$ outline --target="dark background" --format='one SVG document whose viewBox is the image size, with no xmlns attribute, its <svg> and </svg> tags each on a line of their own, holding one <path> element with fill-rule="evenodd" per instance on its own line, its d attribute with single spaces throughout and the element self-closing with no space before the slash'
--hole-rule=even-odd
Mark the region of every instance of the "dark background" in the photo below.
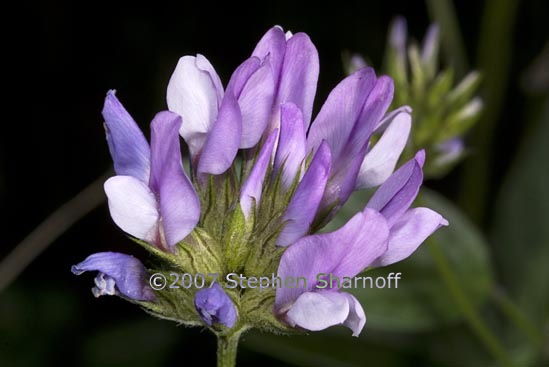
<svg viewBox="0 0 549 367">
<path fill-rule="evenodd" d="M 388 25 L 395 14 L 407 17 L 410 34 L 421 38 L 430 21 L 425 4 L 420 1 L 358 1 L 303 4 L 292 1 L 256 2 L 243 6 L 235 3 L 185 2 L 163 3 L 156 1 L 142 5 L 105 2 L 76 3 L 48 2 L 22 5 L 22 23 L 9 30 L 6 57 L 17 64 L 15 69 L 3 70 L 7 75 L 20 69 L 13 93 L 17 103 L 4 108 L 16 115 L 3 123 L 0 163 L 0 206 L 4 215 L 0 255 L 4 256 L 50 213 L 73 196 L 108 168 L 111 163 L 104 137 L 100 112 L 106 91 L 112 87 L 147 135 L 148 123 L 157 111 L 165 109 L 165 88 L 180 55 L 202 53 L 211 61 L 225 83 L 236 66 L 249 55 L 264 32 L 276 23 L 295 32 L 303 31 L 309 34 L 319 51 L 321 66 L 316 111 L 329 91 L 343 76 L 341 52 L 348 50 L 368 55 L 376 66 L 381 64 Z M 153 320 L 137 308 L 114 297 L 93 298 L 90 292 L 92 276 L 74 277 L 69 267 L 92 253 L 107 250 L 142 254 L 111 221 L 105 204 L 76 224 L 34 261 L 0 297 L 0 360 L 11 366 L 72 364 L 77 365 L 193 365 L 199 361 L 211 366 L 214 362 L 215 339 L 208 332 L 173 327 L 171 323 Z M 513 36 L 510 78 L 504 106 L 496 131 L 493 165 L 494 189 L 484 199 L 491 206 L 497 193 L 495 189 L 509 166 L 525 128 L 521 119 L 527 106 L 519 82 L 520 74 L 540 52 L 549 34 L 546 20 L 549 10 L 546 1 L 528 0 L 519 4 Z M 455 5 L 469 58 L 474 67 L 483 1 L 456 1 Z M 442 181 L 426 183 L 453 199 L 458 188 L 461 170 L 456 169 Z M 257 362 L 282 363 L 243 347 L 239 362 L 252 365 Z M 403 351 L 411 366 L 416 362 L 427 363 L 421 352 Z"/>
</svg>

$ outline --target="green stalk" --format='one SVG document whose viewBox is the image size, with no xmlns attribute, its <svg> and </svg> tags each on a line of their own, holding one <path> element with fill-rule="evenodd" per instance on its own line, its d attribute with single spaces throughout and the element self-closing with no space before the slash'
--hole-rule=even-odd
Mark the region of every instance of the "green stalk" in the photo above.
<svg viewBox="0 0 549 367">
<path fill-rule="evenodd" d="M 241 333 L 240 331 L 229 335 L 217 336 L 217 367 L 234 367 L 236 364 L 236 359 L 238 344 Z"/>
<path fill-rule="evenodd" d="M 492 295 L 492 297 L 502 313 L 519 329 L 529 338 L 536 348 L 540 348 L 543 344 L 543 336 L 533 324 L 525 316 L 518 306 L 511 300 L 505 292 L 495 289 Z"/>
<path fill-rule="evenodd" d="M 453 298 L 461 312 L 469 324 L 472 330 L 487 349 L 498 362 L 502 366 L 508 367 L 513 366 L 513 361 L 497 337 L 492 332 L 484 322 L 474 306 L 471 304 L 459 283 L 458 277 L 452 269 L 443 252 L 436 241 L 432 237 L 427 240 L 430 252 L 435 262 L 435 264 L 450 294 Z"/>
<path fill-rule="evenodd" d="M 484 103 L 483 115 L 472 133 L 471 145 L 475 153 L 473 158 L 466 160 L 462 177 L 461 205 L 472 218 L 478 223 L 483 223 L 486 215 L 487 198 L 489 193 L 491 168 L 493 164 L 493 139 L 497 124 L 500 117 L 509 78 L 509 69 L 511 58 L 513 33 L 518 2 L 517 0 L 487 0 L 484 10 L 478 50 L 478 69 L 483 73 L 482 96 Z"/>
</svg>

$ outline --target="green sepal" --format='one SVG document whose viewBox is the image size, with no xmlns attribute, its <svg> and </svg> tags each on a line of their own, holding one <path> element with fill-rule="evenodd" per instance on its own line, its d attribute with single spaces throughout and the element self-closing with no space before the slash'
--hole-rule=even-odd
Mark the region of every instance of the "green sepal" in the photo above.
<svg viewBox="0 0 549 367">
<path fill-rule="evenodd" d="M 247 289 L 242 297 L 241 306 L 244 312 L 244 321 L 252 327 L 267 332 L 278 334 L 295 334 L 299 332 L 295 329 L 290 327 L 279 320 L 275 315 L 274 307 L 275 295 L 275 289 L 273 288 L 264 289 L 261 291 L 257 288 L 252 289 Z"/>
<path fill-rule="evenodd" d="M 225 265 L 228 272 L 236 272 L 241 271 L 250 251 L 249 238 L 250 232 L 253 227 L 255 210 L 251 211 L 250 216 L 247 221 L 239 203 L 237 204 L 235 209 L 229 214 L 227 221 L 228 225 L 223 234 L 223 242 L 224 246 L 223 251 L 223 257 L 225 261 Z M 252 207 L 255 208 L 255 199 L 252 203 Z"/>
<path fill-rule="evenodd" d="M 181 270 L 194 274 L 200 273 L 205 275 L 210 273 L 214 273 L 218 274 L 223 272 L 223 263 L 221 257 L 221 248 L 219 242 L 213 238 L 203 229 L 196 227 L 193 231 L 185 240 L 177 244 L 176 249 L 176 256 Z"/>
<path fill-rule="evenodd" d="M 197 290 L 193 287 L 187 289 L 181 286 L 180 281 L 176 281 L 170 274 L 175 273 L 174 271 L 151 269 L 149 273 L 154 274 L 158 273 L 164 275 L 167 281 L 164 289 L 154 291 L 156 298 L 155 302 L 142 302 L 136 301 L 143 309 L 152 315 L 159 318 L 173 321 L 188 326 L 201 326 L 203 323 L 194 306 L 194 296 Z M 170 288 L 170 286 L 176 286 L 180 288 Z"/>
</svg>

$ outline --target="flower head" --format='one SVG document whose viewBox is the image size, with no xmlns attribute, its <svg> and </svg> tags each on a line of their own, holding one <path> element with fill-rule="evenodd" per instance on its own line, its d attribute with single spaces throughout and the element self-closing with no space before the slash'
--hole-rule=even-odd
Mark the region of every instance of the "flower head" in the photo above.
<svg viewBox="0 0 549 367">
<path fill-rule="evenodd" d="M 395 83 L 395 95 L 393 106 L 408 105 L 413 109 L 414 124 L 402 159 L 406 160 L 412 157 L 418 149 L 424 149 L 430 154 L 424 169 L 428 177 L 440 177 L 454 167 L 465 155 L 463 137 L 479 118 L 482 111 L 482 100 L 474 95 L 480 83 L 480 72 L 470 71 L 459 83 L 455 83 L 454 71 L 451 66 L 444 68 L 440 67 L 439 52 L 440 44 L 439 27 L 433 23 L 427 30 L 421 45 L 408 41 L 406 20 L 402 17 L 397 17 L 390 27 L 383 70 L 392 77 Z M 360 55 L 353 55 L 348 60 L 346 70 L 351 73 L 367 65 Z"/>
<path fill-rule="evenodd" d="M 290 332 L 303 329 L 318 330 L 343 323 L 357 336 L 367 321 L 362 307 L 354 297 L 336 288 L 320 289 L 315 287 L 319 273 L 353 277 L 367 268 L 391 264 L 410 256 L 427 237 L 447 221 L 429 208 L 410 208 L 422 184 L 425 153 L 421 150 L 408 162 L 393 172 L 406 143 L 411 127 L 410 107 L 404 106 L 388 112 L 394 93 L 393 79 L 376 75 L 372 67 L 361 68 L 340 82 L 332 91 L 315 117 L 312 111 L 319 69 L 318 53 L 305 33 L 286 33 L 279 27 L 273 27 L 262 38 L 249 58 L 236 68 L 225 88 L 211 63 L 202 55 L 181 57 L 166 91 L 169 111 L 159 112 L 151 124 L 151 146 L 112 92 L 107 95 L 103 112 L 107 127 L 107 136 L 117 175 L 105 183 L 111 215 L 115 223 L 157 258 L 158 264 L 150 271 L 166 277 L 174 272 L 203 280 L 188 287 L 153 291 L 144 280 L 146 271 L 140 262 L 125 255 L 93 255 L 74 269 L 99 271 L 95 294 L 120 294 L 134 300 L 157 316 L 193 325 L 203 325 L 220 334 L 253 328 Z M 342 227 L 332 233 L 318 233 L 338 212 L 355 190 L 380 186 L 369 202 Z M 309 280 L 303 288 L 259 289 L 231 283 L 230 274 L 239 274 L 246 277 L 304 277 Z M 189 147 L 190 176 L 183 169 L 179 144 L 179 134 Z M 215 282 L 212 287 L 205 286 L 204 282 Z"/>
</svg>

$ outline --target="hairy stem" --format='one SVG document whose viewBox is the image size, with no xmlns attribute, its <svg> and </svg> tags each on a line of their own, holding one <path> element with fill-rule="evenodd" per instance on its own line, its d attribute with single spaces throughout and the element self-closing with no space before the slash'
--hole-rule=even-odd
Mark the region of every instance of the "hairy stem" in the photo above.
<svg viewBox="0 0 549 367">
<path fill-rule="evenodd" d="M 230 335 L 218 336 L 217 339 L 217 367 L 234 367 L 236 364 L 236 359 L 238 344 L 241 333 L 240 331 Z"/>
</svg>

